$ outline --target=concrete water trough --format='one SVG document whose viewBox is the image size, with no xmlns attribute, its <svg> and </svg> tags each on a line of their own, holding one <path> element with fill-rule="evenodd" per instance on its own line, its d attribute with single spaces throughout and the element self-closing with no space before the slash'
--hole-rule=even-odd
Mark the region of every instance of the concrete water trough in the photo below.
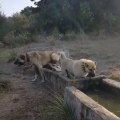
<svg viewBox="0 0 120 120">
<path fill-rule="evenodd" d="M 60 72 L 56 72 L 43 68 L 45 69 L 42 69 L 44 73 L 45 78 L 44 78 L 47 83 L 51 84 L 52 88 L 56 90 L 60 90 L 64 92 L 65 87 L 68 86 L 74 86 L 79 89 L 81 90 L 85 90 L 89 88 L 89 86 L 95 84 L 95 85 L 99 85 L 101 82 L 103 78 L 104 80 L 105 76 L 103 75 L 97 76 L 93 78 L 88 78 L 84 79 L 86 78 L 76 79 L 70 79 L 62 75 L 61 74 Z"/>
<path fill-rule="evenodd" d="M 93 78 L 82 78 L 78 80 L 72 80 L 68 78 L 63 76 L 60 74 L 56 72 L 50 71 L 52 70 L 43 69 L 45 76 L 45 80 L 50 86 L 50 87 L 56 91 L 61 91 L 64 96 L 65 103 L 66 102 L 67 102 L 75 112 L 75 117 L 76 115 L 77 120 L 120 120 L 120 82 L 119 82 L 105 78 L 105 76 L 97 76 Z M 117 110 L 117 114 L 113 111 L 109 111 L 109 105 L 106 107 L 106 104 L 109 104 L 114 106 L 112 107 L 116 106 L 115 110 Z M 70 86 L 75 86 L 73 87 Z M 105 107 L 103 107 L 104 105 Z M 107 101 L 109 102 L 106 102 Z M 113 104 L 114 103 L 116 104 Z"/>
<path fill-rule="evenodd" d="M 66 87 L 65 92 L 64 99 L 67 104 L 71 107 L 74 112 L 76 120 L 120 120 L 120 118 L 111 112 L 109 111 L 101 105 L 96 102 L 85 94 L 79 90 L 74 87 Z"/>
</svg>

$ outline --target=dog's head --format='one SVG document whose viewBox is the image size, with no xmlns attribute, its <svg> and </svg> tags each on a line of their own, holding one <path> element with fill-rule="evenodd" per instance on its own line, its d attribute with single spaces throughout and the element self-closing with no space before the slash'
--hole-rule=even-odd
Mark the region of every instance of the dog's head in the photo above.
<svg viewBox="0 0 120 120">
<path fill-rule="evenodd" d="M 27 61 L 27 55 L 25 54 L 21 54 L 17 56 L 14 62 L 14 64 L 19 66 L 24 65 L 25 65 L 25 64 Z"/>
<path fill-rule="evenodd" d="M 51 54 L 51 61 L 52 63 L 56 63 L 60 61 L 60 54 L 56 52 L 55 52 Z"/>
<path fill-rule="evenodd" d="M 88 72 L 88 76 L 86 77 L 94 77 L 95 76 L 96 66 L 96 62 L 91 60 L 85 60 L 83 63 L 83 69 L 87 74 Z"/>
</svg>

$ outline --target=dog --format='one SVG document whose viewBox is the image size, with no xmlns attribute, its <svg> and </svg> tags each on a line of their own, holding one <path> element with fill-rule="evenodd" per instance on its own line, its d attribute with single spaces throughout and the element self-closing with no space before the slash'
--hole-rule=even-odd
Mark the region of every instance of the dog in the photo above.
<svg viewBox="0 0 120 120">
<path fill-rule="evenodd" d="M 95 75 L 96 66 L 96 62 L 91 60 L 87 59 L 74 60 L 67 57 L 66 56 L 64 52 L 61 52 L 60 61 L 62 73 L 67 73 L 67 77 L 71 78 L 69 77 L 71 77 L 70 75 L 74 76 L 75 78 L 86 77 L 94 77 Z"/>
<path fill-rule="evenodd" d="M 48 64 L 50 63 L 54 64 L 58 62 L 59 62 L 60 58 L 60 56 L 57 52 L 53 51 L 30 51 L 32 52 L 27 52 L 19 55 L 17 56 L 15 61 L 14 64 L 20 66 L 25 65 L 29 63 L 30 63 L 34 66 L 35 72 L 35 78 L 31 81 L 36 81 L 38 77 L 39 73 L 41 75 L 42 79 L 41 83 L 42 82 L 44 82 L 44 77 L 45 77 L 43 72 L 42 69 L 44 67 Z"/>
</svg>

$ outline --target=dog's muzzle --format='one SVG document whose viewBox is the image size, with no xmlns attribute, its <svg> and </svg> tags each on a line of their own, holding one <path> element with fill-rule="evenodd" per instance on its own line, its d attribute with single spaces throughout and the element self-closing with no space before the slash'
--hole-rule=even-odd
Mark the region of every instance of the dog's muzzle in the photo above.
<svg viewBox="0 0 120 120">
<path fill-rule="evenodd" d="M 90 70 L 87 76 L 88 77 L 95 77 L 95 71 L 94 70 Z"/>
<path fill-rule="evenodd" d="M 14 64 L 19 66 L 24 65 L 24 62 L 20 61 L 18 59 L 14 61 Z"/>
</svg>

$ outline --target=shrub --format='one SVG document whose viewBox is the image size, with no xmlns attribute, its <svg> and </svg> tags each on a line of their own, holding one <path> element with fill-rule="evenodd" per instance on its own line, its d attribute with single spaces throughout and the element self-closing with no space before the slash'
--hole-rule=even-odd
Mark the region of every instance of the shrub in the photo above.
<svg viewBox="0 0 120 120">
<path fill-rule="evenodd" d="M 10 80 L 0 79 L 0 90 L 1 92 L 8 91 L 12 90 L 13 85 L 11 81 Z"/>
<path fill-rule="evenodd" d="M 14 32 L 15 35 L 18 35 L 24 32 L 26 32 L 29 26 L 29 20 L 27 16 L 22 14 L 17 13 L 15 14 L 10 18 L 8 19 L 10 23 L 8 24 L 11 24 L 11 28 Z"/>
<path fill-rule="evenodd" d="M 11 62 L 15 60 L 17 53 L 15 50 L 11 50 L 8 57 L 8 62 Z"/>
<path fill-rule="evenodd" d="M 7 31 L 6 26 L 6 19 L 5 15 L 0 12 L 0 40 L 1 42 L 3 38 Z"/>
<path fill-rule="evenodd" d="M 84 31 L 89 31 L 95 28 L 95 22 L 94 15 L 91 10 L 89 3 L 85 1 L 86 2 L 82 2 L 80 5 L 80 12 L 79 19 L 81 26 Z"/>
<path fill-rule="evenodd" d="M 5 44 L 5 45 L 13 47 L 21 45 L 26 44 L 30 42 L 32 42 L 31 34 L 27 32 L 19 34 L 20 35 L 15 36 L 14 32 L 13 31 L 9 33 L 4 37 L 3 43 Z"/>
<path fill-rule="evenodd" d="M 50 111 L 49 111 L 52 119 L 55 118 L 55 120 L 57 119 L 58 120 L 75 120 L 74 112 L 69 106 L 67 103 L 65 103 L 62 97 L 58 95 L 55 95 L 57 96 L 53 96 L 55 97 L 55 101 L 52 101 L 50 106 L 48 107 Z"/>
</svg>

